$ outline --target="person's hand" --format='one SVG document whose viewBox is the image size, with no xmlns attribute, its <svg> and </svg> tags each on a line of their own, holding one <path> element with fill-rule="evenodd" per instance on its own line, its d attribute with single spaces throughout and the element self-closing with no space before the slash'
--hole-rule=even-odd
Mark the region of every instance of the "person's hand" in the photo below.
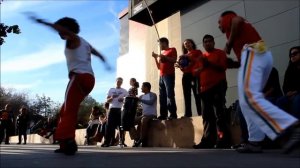
<svg viewBox="0 0 300 168">
<path fill-rule="evenodd" d="M 152 57 L 156 58 L 160 56 L 159 55 L 153 52 L 152 53 Z"/>
<path fill-rule="evenodd" d="M 297 91 L 291 91 L 287 92 L 286 96 L 291 97 L 297 93 Z"/>
<path fill-rule="evenodd" d="M 124 98 L 122 97 L 118 99 L 119 102 L 123 102 L 124 100 Z"/>
<path fill-rule="evenodd" d="M 194 69 L 194 75 L 199 75 L 200 73 L 203 69 L 202 67 L 200 68 L 198 68 Z"/>
</svg>

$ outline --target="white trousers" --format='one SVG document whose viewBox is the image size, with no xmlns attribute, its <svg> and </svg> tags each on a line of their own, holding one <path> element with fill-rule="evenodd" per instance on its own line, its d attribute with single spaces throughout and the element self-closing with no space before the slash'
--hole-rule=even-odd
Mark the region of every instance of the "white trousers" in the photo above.
<svg viewBox="0 0 300 168">
<path fill-rule="evenodd" d="M 273 60 L 271 52 L 267 51 L 263 53 L 259 53 L 254 49 L 250 47 L 245 47 L 242 53 L 241 62 L 241 66 L 238 73 L 238 88 L 239 100 L 242 112 L 246 121 L 248 129 L 249 135 L 249 141 L 262 141 L 266 135 L 273 140 L 287 128 L 298 120 L 284 111 L 283 111 L 264 98 L 264 95 L 262 91 L 268 79 L 270 73 L 272 69 Z"/>
</svg>

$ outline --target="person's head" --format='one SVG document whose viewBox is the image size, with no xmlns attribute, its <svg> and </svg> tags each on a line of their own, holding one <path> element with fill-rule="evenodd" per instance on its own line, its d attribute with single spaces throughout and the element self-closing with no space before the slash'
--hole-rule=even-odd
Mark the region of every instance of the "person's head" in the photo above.
<svg viewBox="0 0 300 168">
<path fill-rule="evenodd" d="M 298 63 L 299 65 L 300 61 L 300 46 L 297 46 L 290 48 L 289 53 L 290 62 L 294 64 L 294 63 Z"/>
<path fill-rule="evenodd" d="M 11 111 L 12 110 L 12 106 L 10 104 L 6 104 L 5 107 L 6 112 L 7 111 Z"/>
<path fill-rule="evenodd" d="M 135 86 L 133 85 L 137 82 L 135 78 L 131 78 L 130 81 L 130 86 Z"/>
<path fill-rule="evenodd" d="M 67 17 L 63 17 L 65 18 L 62 18 L 56 21 L 54 24 L 59 25 L 74 33 L 74 34 L 78 34 L 80 31 L 80 27 L 76 20 L 72 18 Z M 68 40 L 68 35 L 60 33 L 59 32 L 60 37 L 65 40 Z"/>
<path fill-rule="evenodd" d="M 24 106 L 22 106 L 19 111 L 21 115 L 22 114 L 26 114 L 27 112 L 27 108 Z"/>
<path fill-rule="evenodd" d="M 165 49 L 169 48 L 169 40 L 167 38 L 163 37 L 159 39 L 159 43 L 160 47 L 161 50 L 165 50 Z"/>
<path fill-rule="evenodd" d="M 208 52 L 213 50 L 215 45 L 214 38 L 212 35 L 206 34 L 203 38 L 203 47 L 204 47 L 207 52 L 208 50 Z"/>
<path fill-rule="evenodd" d="M 151 84 L 148 82 L 143 82 L 142 85 L 141 89 L 143 93 L 146 93 L 150 92 L 151 88 Z"/>
<path fill-rule="evenodd" d="M 92 109 L 92 114 L 98 114 L 100 112 L 100 108 L 97 106 L 93 106 Z"/>
<path fill-rule="evenodd" d="M 219 30 L 220 29 L 222 33 L 226 33 L 226 32 L 230 31 L 232 18 L 236 17 L 238 15 L 235 12 L 231 11 L 227 11 L 223 12 L 220 16 L 218 22 L 219 26 Z"/>
<path fill-rule="evenodd" d="M 188 52 L 189 51 L 196 50 L 197 47 L 196 46 L 195 42 L 191 39 L 188 39 L 184 40 L 184 41 L 182 45 L 183 54 L 187 54 Z"/>
<path fill-rule="evenodd" d="M 120 88 L 123 82 L 123 78 L 119 77 L 116 79 L 116 87 L 119 88 Z"/>
</svg>

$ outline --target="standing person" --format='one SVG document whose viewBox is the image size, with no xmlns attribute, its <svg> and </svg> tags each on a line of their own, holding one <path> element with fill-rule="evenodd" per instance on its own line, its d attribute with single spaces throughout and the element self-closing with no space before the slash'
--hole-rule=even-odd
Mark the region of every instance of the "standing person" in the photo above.
<svg viewBox="0 0 300 168">
<path fill-rule="evenodd" d="M 285 152 L 290 152 L 300 141 L 300 132 L 299 121 L 294 117 L 283 111 L 265 99 L 264 94 L 262 91 L 266 83 L 272 68 L 273 61 L 271 52 L 267 50 L 265 45 L 260 36 L 253 26 L 243 18 L 232 11 L 227 11 L 222 13 L 219 19 L 219 27 L 222 33 L 226 33 L 227 41 L 224 49 L 227 54 L 230 54 L 232 48 L 241 62 L 241 66 L 238 73 L 238 90 L 240 105 L 248 127 L 249 134 L 248 143 L 238 148 L 237 151 L 243 153 L 258 153 L 262 151 L 260 142 L 265 138 L 265 133 L 270 139 L 274 140 L 286 130 L 286 129 L 291 128 L 293 132 L 292 136 L 285 146 Z"/>
<path fill-rule="evenodd" d="M 48 26 L 57 31 L 60 36 L 63 40 L 66 40 L 65 53 L 69 75 L 69 82 L 66 91 L 65 96 L 65 100 L 60 111 L 60 116 L 57 129 L 56 128 L 55 136 L 56 140 L 58 140 L 60 144 L 60 148 L 54 151 L 57 153 L 64 153 L 67 155 L 74 155 L 77 150 L 77 145 L 75 141 L 75 132 L 77 120 L 77 116 L 80 104 L 84 99 L 92 90 L 94 86 L 95 82 L 94 74 L 92 69 L 91 62 L 91 54 L 99 57 L 104 63 L 105 61 L 104 57 L 85 40 L 77 34 L 80 32 L 80 27 L 76 20 L 72 18 L 66 17 L 60 19 L 54 23 L 50 23 L 43 20 L 32 17 L 36 22 Z"/>
<path fill-rule="evenodd" d="M 171 47 L 169 47 L 169 42 L 167 38 L 164 37 L 159 39 L 159 43 L 162 54 L 157 54 L 153 52 L 152 51 L 152 56 L 154 57 L 157 67 L 160 71 L 159 86 L 159 90 L 160 112 L 160 116 L 158 117 L 160 120 L 171 119 L 177 119 L 177 108 L 175 100 L 175 94 L 174 90 L 175 84 L 175 69 L 174 64 L 176 63 L 177 57 L 177 52 L 175 48 Z M 168 118 L 168 111 L 170 112 L 170 116 Z"/>
<path fill-rule="evenodd" d="M 199 73 L 201 81 L 200 82 L 200 87 L 203 109 L 202 116 L 203 118 L 204 134 L 199 144 L 194 146 L 194 148 L 225 148 L 230 146 L 230 139 L 229 132 L 226 125 L 225 116 L 225 99 L 227 87 L 226 74 L 226 64 L 227 58 L 226 54 L 223 50 L 217 49 L 215 47 L 214 37 L 208 34 L 203 37 L 203 46 L 206 50 L 201 58 L 201 65 L 195 70 Z"/>
<path fill-rule="evenodd" d="M 6 104 L 4 109 L 0 111 L 0 144 L 1 144 L 5 136 L 5 144 L 10 144 L 9 141 L 10 136 L 12 135 L 13 129 L 13 119 L 14 121 L 12 107 L 10 104 Z"/>
<path fill-rule="evenodd" d="M 183 53 L 184 55 L 180 57 L 184 57 L 187 56 L 188 60 L 188 64 L 187 66 L 183 66 L 179 63 L 177 66 L 180 68 L 183 73 L 182 82 L 184 98 L 185 106 L 185 110 L 184 117 L 191 117 L 192 115 L 191 100 L 191 89 L 193 90 L 194 98 L 195 98 L 196 108 L 198 115 L 202 115 L 201 108 L 201 100 L 199 88 L 200 81 L 199 76 L 194 73 L 195 66 L 199 60 L 202 55 L 202 54 L 201 50 L 197 50 L 195 42 L 191 39 L 186 39 L 183 43 L 182 47 Z"/>
<path fill-rule="evenodd" d="M 289 64 L 285 72 L 284 80 L 283 85 L 284 96 L 279 99 L 281 100 L 278 100 L 278 104 L 282 109 L 286 109 L 287 113 L 288 112 L 299 119 L 300 119 L 300 46 L 295 46 L 290 49 L 289 54 L 289 60 L 290 58 Z"/>
<path fill-rule="evenodd" d="M 130 132 L 136 136 L 134 138 L 135 140 L 133 147 L 137 147 L 140 146 L 141 143 L 143 148 L 144 147 L 148 146 L 147 141 L 147 137 L 149 126 L 149 122 L 153 119 L 157 117 L 157 96 L 155 93 L 151 92 L 151 84 L 148 82 L 143 82 L 141 89 L 144 94 L 139 97 L 140 102 L 142 103 L 142 107 L 143 111 L 142 112 L 142 116 L 137 117 L 137 120 L 136 118 L 138 125 L 137 130 L 137 134 Z"/>
<path fill-rule="evenodd" d="M 138 94 L 139 82 L 136 82 L 138 81 L 134 78 L 131 78 L 130 81 L 130 85 L 131 87 L 128 91 L 128 96 L 132 97 L 136 97 Z"/>
<path fill-rule="evenodd" d="M 121 86 L 123 82 L 123 79 L 120 77 L 119 76 L 116 80 L 116 87 L 114 88 L 110 88 L 107 94 L 107 102 L 110 103 L 107 121 L 106 123 L 105 140 L 101 147 L 108 147 L 110 146 L 115 134 L 115 129 L 120 126 L 121 122 L 121 109 L 123 105 L 124 98 L 128 95 L 128 92 L 123 88 Z"/>
<path fill-rule="evenodd" d="M 22 134 L 24 138 L 24 143 L 22 144 L 26 144 L 27 140 L 27 131 L 29 124 L 29 117 L 27 108 L 23 107 L 22 107 L 19 112 L 21 113 L 18 115 L 16 120 L 17 124 L 17 128 L 19 141 L 17 144 L 21 144 L 22 140 Z"/>
</svg>

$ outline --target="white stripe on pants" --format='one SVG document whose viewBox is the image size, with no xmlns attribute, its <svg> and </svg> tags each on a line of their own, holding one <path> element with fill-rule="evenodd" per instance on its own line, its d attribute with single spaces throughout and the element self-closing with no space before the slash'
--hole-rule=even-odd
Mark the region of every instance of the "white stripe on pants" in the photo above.
<svg viewBox="0 0 300 168">
<path fill-rule="evenodd" d="M 248 47 L 243 50 L 241 60 L 241 66 L 238 73 L 238 88 L 239 100 L 242 112 L 244 116 L 247 123 L 249 135 L 249 141 L 262 141 L 266 135 L 273 140 L 285 129 L 297 121 L 297 119 L 275 106 L 270 102 L 264 98 L 262 91 L 267 81 L 272 68 L 273 60 L 271 52 L 259 53 L 255 52 L 252 48 Z"/>
</svg>

